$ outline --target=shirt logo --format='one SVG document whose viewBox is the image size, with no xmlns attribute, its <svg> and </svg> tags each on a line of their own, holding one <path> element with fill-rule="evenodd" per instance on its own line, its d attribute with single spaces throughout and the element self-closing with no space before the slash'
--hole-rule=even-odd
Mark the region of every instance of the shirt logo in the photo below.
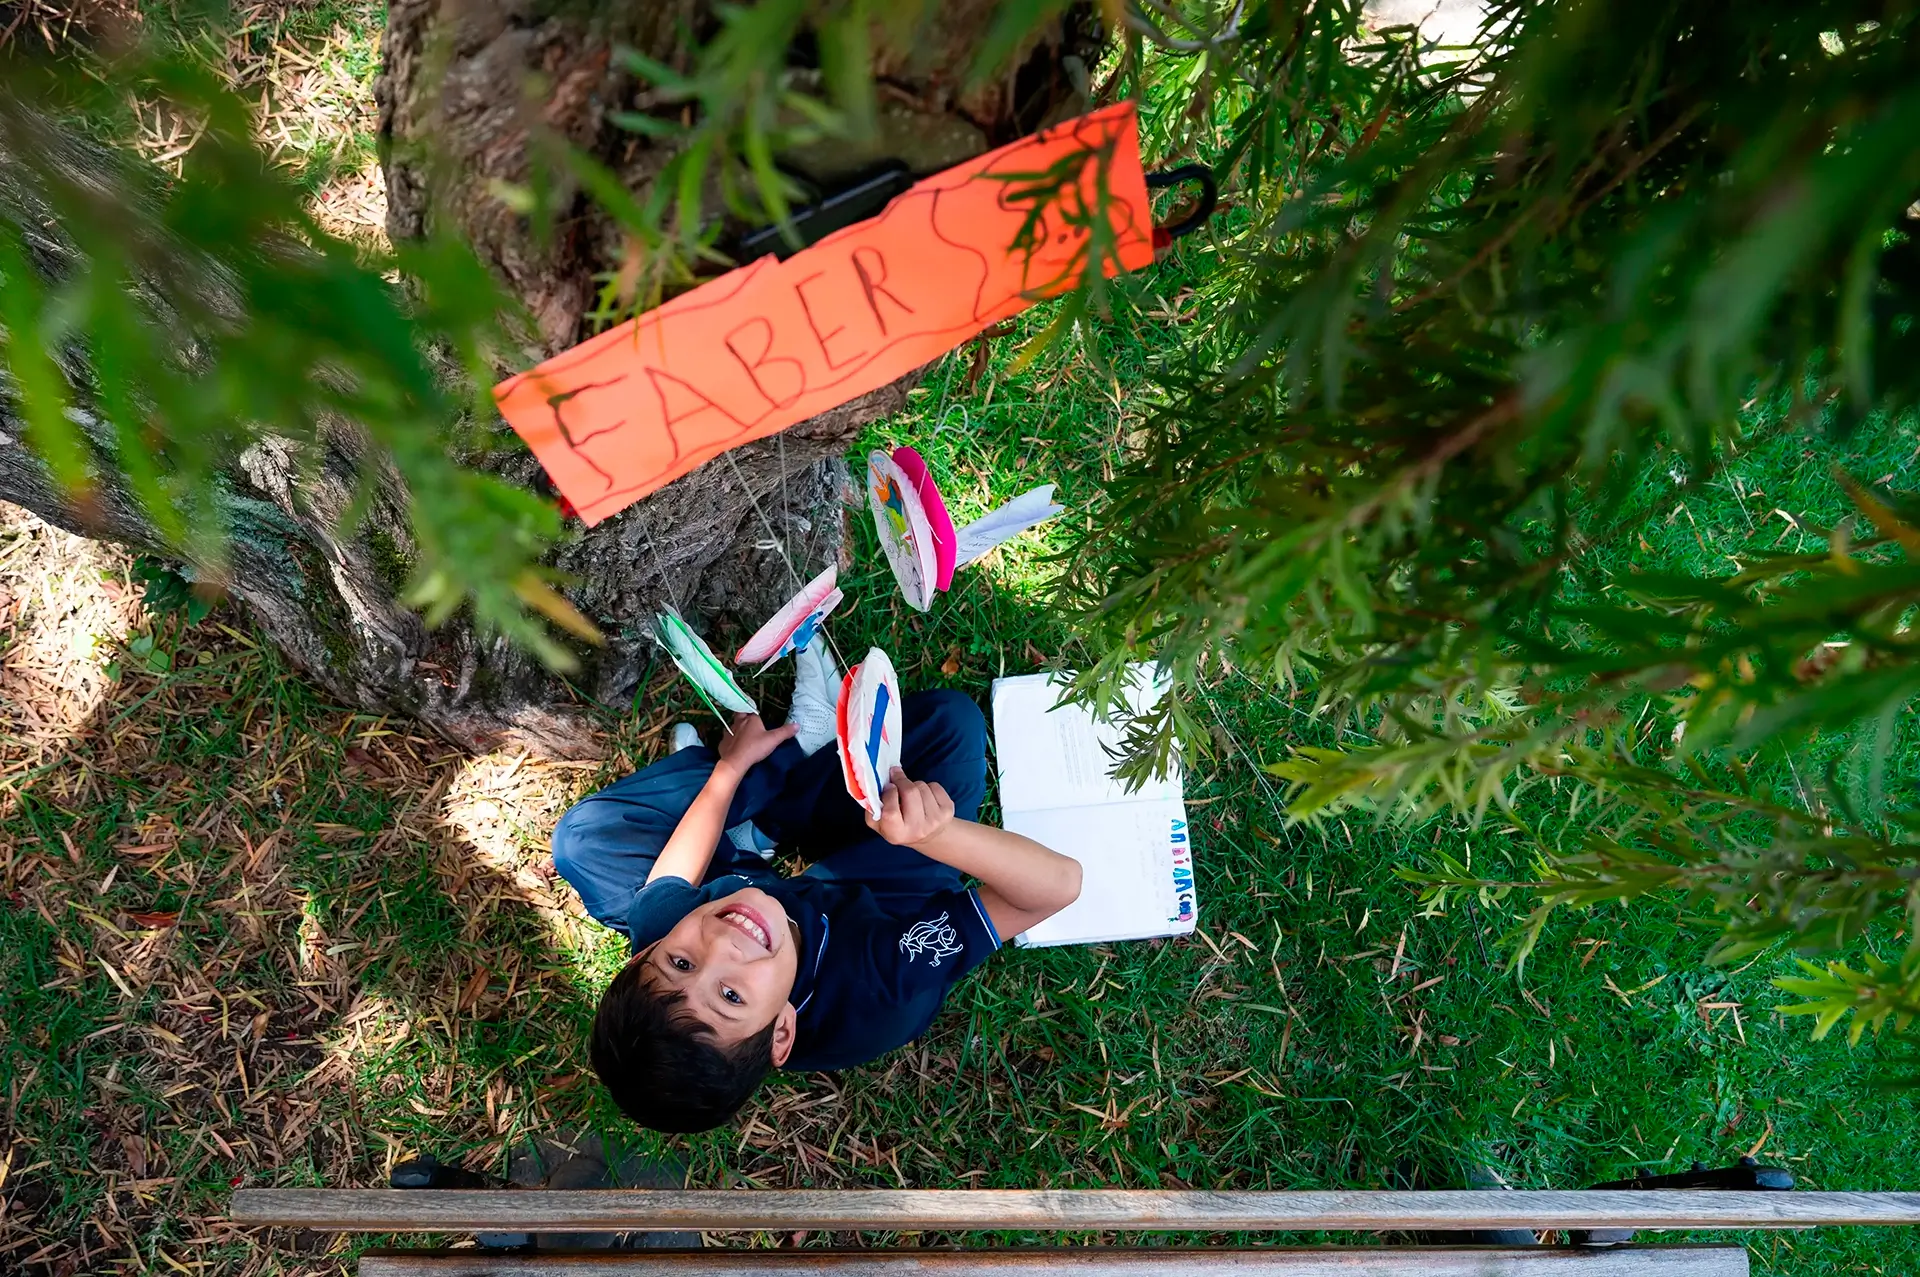
<svg viewBox="0 0 1920 1277">
<path fill-rule="evenodd" d="M 950 923 L 948 914 L 944 912 L 936 919 L 917 922 L 900 937 L 899 947 L 911 963 L 924 954 L 930 955 L 930 966 L 938 968 L 944 958 L 960 953 L 962 949 L 955 929 Z"/>
</svg>

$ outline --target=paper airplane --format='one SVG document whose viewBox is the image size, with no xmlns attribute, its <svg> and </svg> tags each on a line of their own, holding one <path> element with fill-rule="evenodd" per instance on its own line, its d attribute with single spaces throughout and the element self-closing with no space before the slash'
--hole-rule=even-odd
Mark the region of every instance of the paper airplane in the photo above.
<svg viewBox="0 0 1920 1277">
<path fill-rule="evenodd" d="M 905 599 L 917 610 L 927 612 L 937 587 L 937 563 L 933 530 L 914 484 L 892 457 L 876 449 L 868 458 L 867 492 L 881 546 Z"/>
<path fill-rule="evenodd" d="M 762 672 L 781 657 L 806 647 L 818 632 L 823 620 L 844 600 L 843 592 L 836 587 L 837 566 L 831 566 L 806 585 L 737 651 L 734 660 L 739 665 L 759 663 Z"/>
<path fill-rule="evenodd" d="M 892 459 L 908 479 L 919 498 L 926 518 L 934 549 L 935 565 L 934 585 L 939 590 L 950 590 L 956 565 L 956 533 L 949 511 L 927 464 L 914 448 L 903 446 L 892 450 Z"/>
<path fill-rule="evenodd" d="M 668 607 L 654 616 L 653 635 L 706 702 L 717 714 L 723 709 L 738 713 L 757 713 L 756 704 L 740 687 L 701 637 L 695 633 L 674 607 Z"/>
</svg>

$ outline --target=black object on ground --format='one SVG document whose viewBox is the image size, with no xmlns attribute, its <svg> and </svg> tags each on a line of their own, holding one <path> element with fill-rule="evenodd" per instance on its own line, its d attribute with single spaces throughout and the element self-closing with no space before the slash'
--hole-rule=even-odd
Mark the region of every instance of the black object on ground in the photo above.
<svg viewBox="0 0 1920 1277">
<path fill-rule="evenodd" d="M 617 1188 L 678 1189 L 686 1187 L 687 1168 L 680 1162 L 645 1162 L 631 1155 L 610 1159 L 600 1137 L 588 1131 L 567 1141 L 537 1138 L 512 1159 L 507 1183 L 513 1187 L 531 1190 L 611 1189 Z M 702 1236 L 696 1231 L 662 1231 L 658 1232 L 529 1234 L 524 1232 L 476 1232 L 475 1240 L 483 1249 L 515 1252 L 665 1249 L 699 1249 Z M 420 1154 L 397 1165 L 388 1178 L 394 1189 L 482 1189 L 501 1186 L 497 1178 L 442 1163 L 431 1154 Z"/>
<path fill-rule="evenodd" d="M 1642 1170 L 1632 1178 L 1606 1182 L 1591 1186 L 1595 1190 L 1642 1190 L 1683 1189 L 1731 1191 L 1790 1191 L 1796 1186 L 1791 1172 L 1781 1167 L 1761 1166 L 1753 1156 L 1743 1156 L 1733 1166 L 1712 1168 L 1696 1160 L 1688 1171 L 1654 1176 Z M 1621 1245 L 1632 1241 L 1636 1231 L 1623 1229 L 1574 1230 L 1569 1237 L 1576 1245 Z"/>
</svg>

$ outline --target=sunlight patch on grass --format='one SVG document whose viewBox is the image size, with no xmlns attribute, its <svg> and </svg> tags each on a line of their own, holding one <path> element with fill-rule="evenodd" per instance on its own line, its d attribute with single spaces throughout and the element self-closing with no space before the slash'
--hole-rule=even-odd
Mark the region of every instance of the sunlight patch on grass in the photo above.
<svg viewBox="0 0 1920 1277">
<path fill-rule="evenodd" d="M 64 743 L 98 708 L 112 683 L 107 668 L 113 649 L 130 634 L 140 615 L 139 590 L 130 580 L 128 556 L 113 547 L 73 536 L 16 507 L 0 503 L 0 730 L 14 738 L 18 757 L 30 763 Z"/>
<path fill-rule="evenodd" d="M 324 230 L 341 238 L 376 248 L 384 243 L 386 191 L 376 149 L 377 111 L 372 86 L 379 64 L 384 7 L 359 0 L 322 3 L 299 6 L 265 2 L 238 7 L 216 25 L 200 25 L 153 5 L 144 15 L 146 32 L 161 41 L 176 43 L 254 102 L 254 135 L 270 158 L 309 190 L 309 208 Z M 200 133 L 201 122 L 168 106 L 132 97 L 128 104 L 135 120 L 135 147 L 148 159 L 175 174 Z"/>
<path fill-rule="evenodd" d="M 454 770 L 441 805 L 441 822 L 471 859 L 491 875 L 489 890 L 532 908 L 545 923 L 558 950 L 575 953 L 594 946 L 606 933 L 585 914 L 574 892 L 554 874 L 547 849 L 549 836 L 560 816 L 582 793 L 585 780 L 600 764 L 538 760 L 520 752 L 497 751 L 460 762 Z"/>
<path fill-rule="evenodd" d="M 383 171 L 375 157 L 369 157 L 354 171 L 336 173 L 317 190 L 309 201 L 310 210 L 323 229 L 341 239 L 384 243 L 386 211 L 386 190 Z"/>
<path fill-rule="evenodd" d="M 348 143 L 358 135 L 370 133 L 376 120 L 371 86 L 379 39 L 376 33 L 352 31 L 338 24 L 322 38 L 306 41 L 291 39 L 272 42 L 262 54 L 251 54 L 245 34 L 229 43 L 229 65 L 236 84 L 262 86 L 265 96 L 259 138 L 276 159 L 308 155 Z"/>
<path fill-rule="evenodd" d="M 377 10 L 353 11 L 320 34 L 300 30 L 282 6 L 261 4 L 236 14 L 236 31 L 226 40 L 222 70 L 237 87 L 260 91 L 256 136 L 274 160 L 314 182 L 310 208 L 325 230 L 344 239 L 376 242 L 384 237 L 386 198 L 384 179 L 372 141 L 378 119 L 372 85 L 379 58 L 380 28 Z"/>
</svg>

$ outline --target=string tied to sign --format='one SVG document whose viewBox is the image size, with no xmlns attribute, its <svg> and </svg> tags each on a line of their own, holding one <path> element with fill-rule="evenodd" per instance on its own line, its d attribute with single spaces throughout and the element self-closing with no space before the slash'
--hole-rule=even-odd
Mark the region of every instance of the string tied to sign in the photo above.
<svg viewBox="0 0 1920 1277">
<path fill-rule="evenodd" d="M 593 525 L 711 459 L 885 386 L 1035 302 L 1072 290 L 1094 269 L 1109 276 L 1146 267 L 1154 260 L 1154 236 L 1134 106 L 1119 102 L 915 182 L 872 217 L 836 231 L 784 260 L 766 255 L 497 384 L 495 401 L 585 523 Z M 1109 245 L 1095 262 L 1092 243 Z"/>
</svg>

